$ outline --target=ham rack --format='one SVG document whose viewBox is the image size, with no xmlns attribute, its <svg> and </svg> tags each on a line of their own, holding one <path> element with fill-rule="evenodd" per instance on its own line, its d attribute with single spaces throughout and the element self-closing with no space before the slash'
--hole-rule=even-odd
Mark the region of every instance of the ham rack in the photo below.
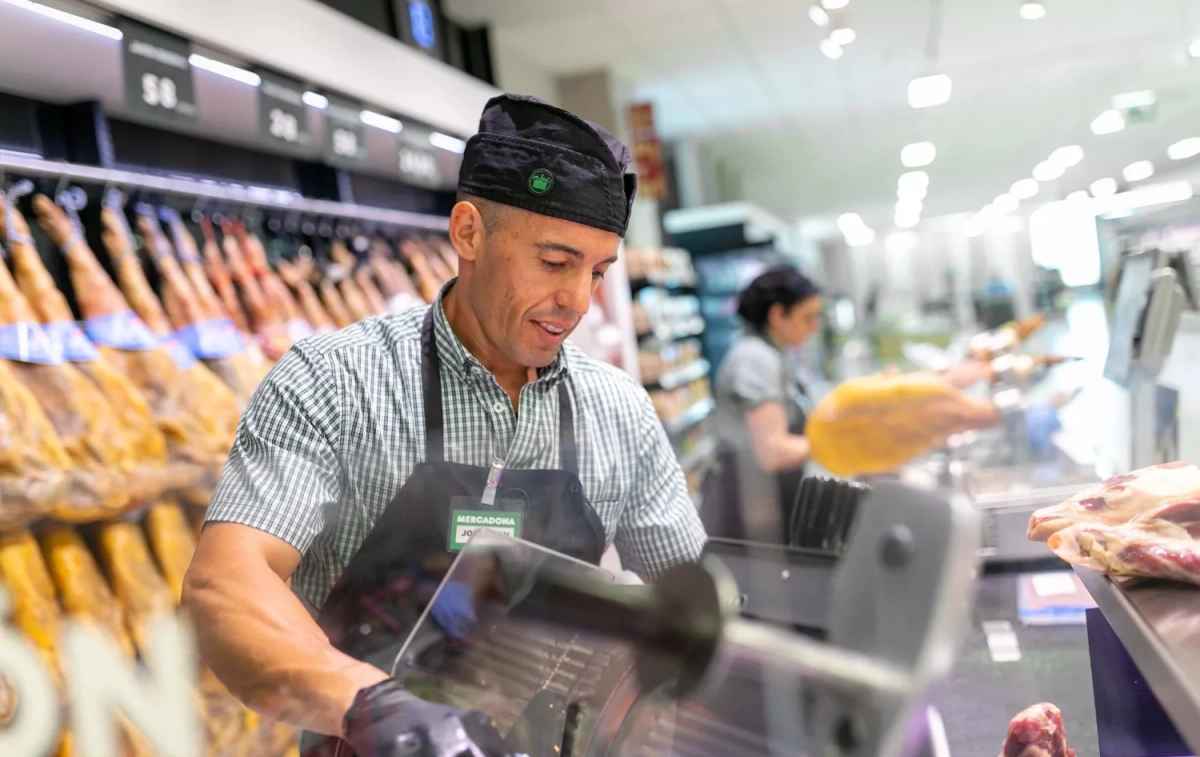
<svg viewBox="0 0 1200 757">
<path fill-rule="evenodd" d="M 448 231 L 448 218 L 439 216 L 338 202 L 305 198 L 295 192 L 284 189 L 233 184 L 96 167 L 8 154 L 0 150 L 0 179 L 6 171 L 23 176 L 56 178 L 68 181 L 150 190 L 172 195 L 191 197 L 349 220 L 353 219 L 402 228 L 444 232 Z"/>
</svg>

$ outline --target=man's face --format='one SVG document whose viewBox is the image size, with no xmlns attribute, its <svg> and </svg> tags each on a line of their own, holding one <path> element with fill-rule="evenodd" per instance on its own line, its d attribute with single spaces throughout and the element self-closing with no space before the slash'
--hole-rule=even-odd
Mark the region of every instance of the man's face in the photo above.
<svg viewBox="0 0 1200 757">
<path fill-rule="evenodd" d="M 540 368 L 549 365 L 562 345 L 586 313 L 608 267 L 616 260 L 620 239 L 619 235 L 576 223 L 509 207 L 491 210 L 484 225 L 477 209 L 469 203 L 458 203 L 451 218 L 451 238 L 462 259 L 459 282 L 465 285 L 469 301 L 489 347 L 518 366 Z"/>
</svg>

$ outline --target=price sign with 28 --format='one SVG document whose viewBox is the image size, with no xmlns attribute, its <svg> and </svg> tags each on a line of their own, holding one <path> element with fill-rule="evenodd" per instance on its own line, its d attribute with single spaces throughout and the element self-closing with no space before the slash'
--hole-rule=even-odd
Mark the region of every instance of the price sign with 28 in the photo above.
<svg viewBox="0 0 1200 757">
<path fill-rule="evenodd" d="M 299 82 L 268 71 L 260 71 L 261 83 L 259 90 L 260 128 L 260 139 L 264 145 L 292 152 L 307 153 L 312 140 L 309 128 L 308 109 L 303 100 L 305 87 Z"/>
<path fill-rule="evenodd" d="M 123 56 L 126 106 L 130 111 L 148 119 L 170 123 L 194 121 L 198 116 L 192 67 L 189 61 L 190 45 L 185 39 L 128 19 L 121 19 L 119 23 L 122 32 Z"/>
</svg>

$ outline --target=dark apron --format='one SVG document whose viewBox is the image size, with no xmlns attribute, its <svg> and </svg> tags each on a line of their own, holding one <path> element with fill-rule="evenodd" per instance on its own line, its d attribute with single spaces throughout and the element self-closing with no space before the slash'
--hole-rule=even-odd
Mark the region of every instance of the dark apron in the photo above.
<svg viewBox="0 0 1200 757">
<path fill-rule="evenodd" d="M 454 498 L 468 498 L 479 511 L 488 509 L 479 504 L 490 469 L 445 461 L 440 362 L 436 348 L 431 307 L 422 327 L 421 375 L 426 428 L 426 459 L 418 465 L 382 514 L 337 581 L 316 620 L 335 648 L 359 660 L 369 662 L 387 672 L 456 556 L 449 550 L 452 509 L 462 509 L 463 499 L 452 505 Z M 561 470 L 504 470 L 498 484 L 495 510 L 523 512 L 520 538 L 598 566 L 606 543 L 602 521 L 586 500 L 579 477 L 572 406 L 566 379 L 558 383 Z M 339 739 L 325 738 L 320 746 L 303 748 L 306 757 L 333 755 L 348 757 L 353 753 Z"/>
<path fill-rule="evenodd" d="M 739 540 L 767 541 L 784 544 L 788 542 L 788 531 L 805 471 L 805 466 L 768 475 L 760 469 L 752 449 L 737 449 L 723 442 L 716 453 L 714 464 L 702 483 L 701 518 L 709 537 Z M 752 507 L 770 507 L 779 513 L 778 529 L 772 528 L 772 534 L 750 533 L 744 514 Z M 801 397 L 793 398 L 799 407 L 798 417 L 789 423 L 788 434 L 801 436 L 805 433 L 807 414 L 805 408 L 806 396 L 801 388 Z"/>
</svg>

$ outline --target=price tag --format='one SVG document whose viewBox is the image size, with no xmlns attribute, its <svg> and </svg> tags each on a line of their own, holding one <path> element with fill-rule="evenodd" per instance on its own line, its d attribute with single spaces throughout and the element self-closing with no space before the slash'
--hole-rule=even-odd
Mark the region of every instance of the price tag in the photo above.
<svg viewBox="0 0 1200 757">
<path fill-rule="evenodd" d="M 150 119 L 167 123 L 194 122 L 198 116 L 195 94 L 193 70 L 189 61 L 190 44 L 186 39 L 122 17 L 118 23 L 122 33 L 125 94 L 126 106 L 131 112 Z"/>
<path fill-rule="evenodd" d="M 260 70 L 261 84 L 259 88 L 260 140 L 264 145 L 293 152 L 306 153 L 312 141 L 309 125 L 308 109 L 303 100 L 304 84 L 271 72 Z"/>
<path fill-rule="evenodd" d="M 366 130 L 360 118 L 362 108 L 360 104 L 355 103 L 330 96 L 326 111 L 325 140 L 325 160 L 332 165 L 347 168 L 355 168 L 365 164 L 367 158 L 366 139 Z"/>
<path fill-rule="evenodd" d="M 397 141 L 398 157 L 398 168 L 402 179 L 408 183 L 427 188 L 439 189 L 443 187 L 443 174 L 437 153 L 429 142 L 430 131 L 407 121 Z"/>
</svg>

